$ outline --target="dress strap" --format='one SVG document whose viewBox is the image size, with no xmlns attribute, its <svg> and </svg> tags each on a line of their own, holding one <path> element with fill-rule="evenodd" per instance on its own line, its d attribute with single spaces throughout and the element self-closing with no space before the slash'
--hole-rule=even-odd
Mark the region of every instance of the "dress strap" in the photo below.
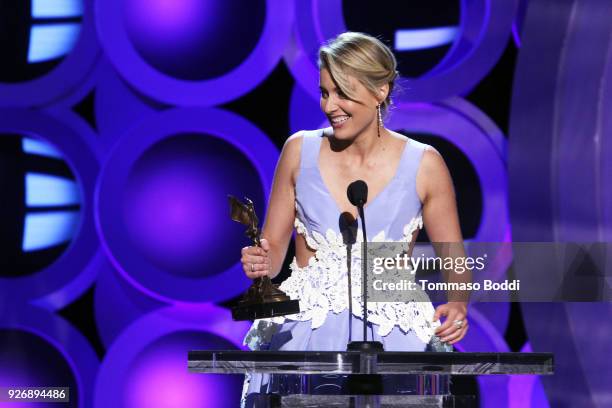
<svg viewBox="0 0 612 408">
<path fill-rule="evenodd" d="M 399 164 L 398 171 L 402 176 L 403 179 L 407 181 L 409 180 L 416 184 L 416 176 L 424 153 L 428 146 L 412 139 L 408 139 Z"/>
<path fill-rule="evenodd" d="M 320 149 L 321 142 L 323 131 L 321 130 L 314 130 L 312 131 L 305 131 L 303 132 L 301 152 L 301 159 L 300 168 L 312 168 L 318 166 L 318 160 Z"/>
</svg>

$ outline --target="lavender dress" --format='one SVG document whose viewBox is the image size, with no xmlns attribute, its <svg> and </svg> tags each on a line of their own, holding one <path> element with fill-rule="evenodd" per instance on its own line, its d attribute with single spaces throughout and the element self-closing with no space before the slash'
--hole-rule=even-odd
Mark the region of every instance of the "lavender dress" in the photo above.
<svg viewBox="0 0 612 408">
<path fill-rule="evenodd" d="M 294 299 L 300 299 L 300 314 L 255 321 L 243 342 L 253 350 L 287 350 L 344 351 L 349 340 L 362 340 L 361 263 L 361 230 L 357 236 L 357 244 L 352 246 L 351 276 L 352 280 L 352 313 L 349 312 L 347 272 L 347 252 L 339 226 L 340 209 L 324 183 L 318 165 L 319 152 L 324 131 L 303 131 L 300 168 L 296 184 L 296 232 L 304 236 L 308 246 L 317 251 L 307 266 L 300 268 L 294 258 L 291 267 L 291 276 L 281 284 L 281 289 Z M 395 176 L 380 193 L 366 203 L 365 214 L 369 241 L 411 241 L 414 231 L 422 227 L 421 204 L 416 191 L 416 177 L 422 155 L 429 146 L 407 138 Z M 413 301 L 402 303 L 381 302 L 375 303 L 368 302 L 369 316 L 368 336 L 383 343 L 386 351 L 426 351 L 438 338 L 432 335 L 439 322 L 432 322 L 434 309 L 425 293 L 419 293 Z M 255 374 L 246 376 L 242 402 L 249 393 L 273 392 L 269 375 Z M 452 347 L 436 342 L 436 351 L 451 351 Z"/>
</svg>

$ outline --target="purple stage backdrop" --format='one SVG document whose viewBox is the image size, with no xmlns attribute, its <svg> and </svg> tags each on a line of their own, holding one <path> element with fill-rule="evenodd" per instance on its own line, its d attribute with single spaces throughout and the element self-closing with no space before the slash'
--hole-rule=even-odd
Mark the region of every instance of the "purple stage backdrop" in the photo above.
<svg viewBox="0 0 612 408">
<path fill-rule="evenodd" d="M 456 187 L 463 234 L 468 241 L 499 242 L 507 241 L 612 242 L 612 174 L 612 106 L 612 3 L 608 0 L 449 0 L 417 3 L 394 0 L 69 0 L 54 2 L 9 0 L 0 4 L 0 36 L 16 42 L 0 42 L 0 50 L 7 54 L 0 69 L 0 155 L 2 266 L 0 270 L 0 386 L 70 386 L 72 407 L 237 407 L 242 386 L 241 377 L 191 375 L 186 371 L 187 349 L 240 349 L 249 323 L 232 321 L 228 305 L 250 285 L 239 265 L 240 249 L 248 243 L 240 226 L 229 219 L 227 194 L 253 198 L 261 221 L 281 146 L 291 132 L 327 126 L 319 108 L 316 51 L 323 42 L 346 30 L 367 32 L 382 38 L 397 54 L 402 85 L 386 126 L 439 148 L 450 167 Z M 612 407 L 610 346 L 612 307 L 609 303 L 525 303 L 520 305 L 507 303 L 471 304 L 469 335 L 456 346 L 458 351 L 530 351 L 555 352 L 556 373 L 546 377 L 505 376 L 455 381 L 457 393 L 476 392 L 480 407 Z M 500 262 L 528 284 L 533 275 L 507 256 Z M 601 285 L 612 285 L 610 278 L 599 277 Z"/>
</svg>

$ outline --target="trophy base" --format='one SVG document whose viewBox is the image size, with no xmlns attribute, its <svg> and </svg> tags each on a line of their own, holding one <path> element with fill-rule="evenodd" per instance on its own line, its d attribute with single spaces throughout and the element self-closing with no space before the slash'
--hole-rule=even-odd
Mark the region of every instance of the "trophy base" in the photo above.
<svg viewBox="0 0 612 408">
<path fill-rule="evenodd" d="M 299 300 L 289 300 L 287 301 L 260 303 L 254 303 L 243 305 L 239 305 L 232 308 L 232 317 L 234 321 L 239 321 L 260 319 L 299 313 Z"/>
</svg>

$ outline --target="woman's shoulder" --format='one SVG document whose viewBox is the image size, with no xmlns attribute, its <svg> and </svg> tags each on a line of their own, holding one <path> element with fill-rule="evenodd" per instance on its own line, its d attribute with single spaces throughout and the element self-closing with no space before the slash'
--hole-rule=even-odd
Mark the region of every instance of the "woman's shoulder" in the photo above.
<svg viewBox="0 0 612 408">
<path fill-rule="evenodd" d="M 328 131 L 332 128 L 323 128 L 325 129 L 305 130 L 297 131 L 287 138 L 283 147 L 283 154 L 292 156 L 293 157 L 300 157 L 302 150 L 310 146 L 314 148 L 314 144 L 320 140 L 324 136 L 328 136 Z M 308 143 L 306 147 L 303 144 Z"/>
<path fill-rule="evenodd" d="M 294 164 L 299 163 L 299 159 L 301 151 L 301 147 L 304 134 L 303 135 L 303 131 L 298 131 L 287 138 L 284 144 L 281 154 L 281 159 L 289 162 Z"/>
<path fill-rule="evenodd" d="M 295 133 L 290 137 L 301 137 L 305 139 L 318 139 L 318 138 L 331 136 L 333 134 L 333 130 L 330 126 L 326 128 L 322 128 L 309 130 L 301 130 Z"/>
<path fill-rule="evenodd" d="M 316 155 L 311 158 L 310 156 L 318 152 L 318 148 L 311 142 L 315 142 L 323 136 L 326 129 L 318 129 L 314 130 L 301 130 L 294 133 L 288 137 L 284 144 L 281 154 L 281 162 L 289 168 L 292 174 L 297 174 L 298 169 L 302 166 L 302 160 L 310 161 L 315 160 Z"/>
<path fill-rule="evenodd" d="M 421 142 L 397 132 L 391 130 L 391 135 L 400 141 L 405 145 L 405 149 L 407 154 L 415 158 L 422 159 L 432 154 L 439 155 L 439 152 L 432 146 L 428 144 Z"/>
<path fill-rule="evenodd" d="M 415 163 L 415 169 L 418 175 L 424 175 L 425 179 L 434 180 L 440 175 L 447 173 L 448 169 L 442 156 L 438 150 L 431 145 L 404 136 L 407 141 L 406 149 L 411 151 L 407 153 L 413 157 L 412 163 Z"/>
<path fill-rule="evenodd" d="M 331 128 L 321 128 L 323 129 L 305 130 L 300 130 L 296 132 L 289 136 L 285 142 L 285 145 L 291 144 L 294 145 L 301 145 L 304 139 L 319 138 L 323 136 L 327 136 Z"/>
</svg>

